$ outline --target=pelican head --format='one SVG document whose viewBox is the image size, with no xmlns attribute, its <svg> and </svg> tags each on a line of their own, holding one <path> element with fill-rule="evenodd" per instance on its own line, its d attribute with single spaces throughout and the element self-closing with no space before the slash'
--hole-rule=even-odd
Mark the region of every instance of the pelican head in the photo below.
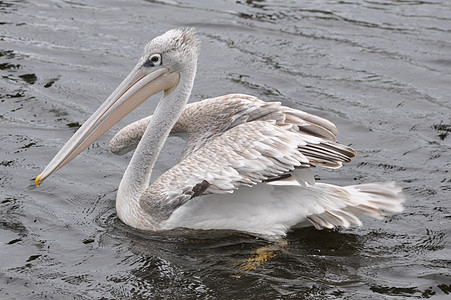
<svg viewBox="0 0 451 300">
<path fill-rule="evenodd" d="M 188 29 L 176 29 L 170 30 L 164 34 L 153 39 L 146 46 L 144 52 L 138 64 L 147 67 L 151 68 L 159 64 L 164 67 L 182 74 L 187 71 L 189 71 L 197 66 L 199 42 L 195 36 L 195 31 L 192 27 Z M 160 61 L 156 60 L 161 57 Z"/>
<path fill-rule="evenodd" d="M 195 73 L 197 62 L 199 41 L 195 38 L 195 29 L 173 29 L 149 42 L 145 48 L 144 52 L 138 63 L 124 80 L 99 108 L 88 119 L 68 141 L 47 166 L 41 174 L 37 176 L 35 182 L 37 186 L 45 179 L 73 159 L 107 131 L 111 127 L 146 100 L 153 95 L 163 91 L 165 95 L 176 89 L 180 82 L 180 78 L 184 78 L 186 74 Z"/>
</svg>

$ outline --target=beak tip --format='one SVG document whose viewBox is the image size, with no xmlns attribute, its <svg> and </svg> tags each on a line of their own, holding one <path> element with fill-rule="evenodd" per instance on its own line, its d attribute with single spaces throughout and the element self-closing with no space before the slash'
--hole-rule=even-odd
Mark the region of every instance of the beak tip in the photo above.
<svg viewBox="0 0 451 300">
<path fill-rule="evenodd" d="M 42 173 L 38 175 L 35 180 L 35 183 L 37 187 L 41 184 L 41 181 Z"/>
</svg>

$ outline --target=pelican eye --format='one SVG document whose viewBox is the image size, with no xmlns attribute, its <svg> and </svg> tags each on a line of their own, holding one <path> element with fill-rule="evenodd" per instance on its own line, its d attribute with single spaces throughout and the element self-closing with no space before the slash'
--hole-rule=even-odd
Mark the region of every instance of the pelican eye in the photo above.
<svg viewBox="0 0 451 300">
<path fill-rule="evenodd" d="M 143 65 L 145 67 L 151 67 L 160 66 L 162 63 L 162 58 L 161 54 L 154 54 L 150 56 Z"/>
</svg>

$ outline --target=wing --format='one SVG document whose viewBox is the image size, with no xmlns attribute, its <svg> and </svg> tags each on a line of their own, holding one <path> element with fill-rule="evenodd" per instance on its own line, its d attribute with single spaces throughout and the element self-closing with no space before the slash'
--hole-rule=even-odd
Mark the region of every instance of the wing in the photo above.
<svg viewBox="0 0 451 300">
<path fill-rule="evenodd" d="M 352 149 L 323 137 L 300 130 L 300 126 L 275 120 L 265 121 L 260 120 L 244 123 L 234 126 L 222 134 L 210 139 L 188 155 L 176 165 L 161 176 L 147 189 L 140 199 L 140 206 L 156 220 L 166 220 L 174 210 L 188 201 L 192 198 L 205 194 L 219 194 L 230 193 L 242 186 L 252 186 L 264 181 L 282 177 L 288 174 L 296 168 L 310 167 L 316 164 L 323 164 L 331 166 L 340 166 L 342 162 L 350 160 L 355 154 Z"/>
<path fill-rule="evenodd" d="M 114 136 L 110 142 L 109 147 L 111 152 L 118 155 L 122 155 L 127 153 L 135 149 L 140 141 L 150 121 L 151 116 L 149 116 L 134 122 L 128 125 L 121 130 Z"/>
<path fill-rule="evenodd" d="M 337 130 L 334 124 L 323 118 L 297 110 L 282 106 L 277 102 L 265 102 L 254 97 L 241 94 L 230 94 L 193 103 L 187 105 L 170 134 L 183 137 L 187 142 L 181 157 L 182 159 L 211 140 L 238 125 L 255 121 L 274 121 L 278 124 L 295 124 L 301 132 L 327 140 L 336 141 Z M 147 117 L 126 126 L 114 136 L 110 143 L 110 150 L 116 154 L 124 154 L 136 148 L 151 118 Z"/>
</svg>

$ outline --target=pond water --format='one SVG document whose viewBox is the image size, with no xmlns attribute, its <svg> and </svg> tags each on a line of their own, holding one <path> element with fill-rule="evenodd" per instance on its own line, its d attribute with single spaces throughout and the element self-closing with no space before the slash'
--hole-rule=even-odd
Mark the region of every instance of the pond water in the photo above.
<svg viewBox="0 0 451 300">
<path fill-rule="evenodd" d="M 118 0 L 108 1 L 9 0 L 0 2 L 0 239 L 0 299 L 149 299 L 153 298 L 178 299 L 364 299 L 445 298 L 451 295 L 451 154 L 451 2 L 446 0 L 426 1 L 353 0 L 341 1 L 256 1 L 248 0 L 196 1 L 180 0 L 168 1 Z M 278 245 L 241 233 L 222 231 L 146 234 L 133 230 L 117 219 L 114 205 L 117 188 L 131 155 L 115 156 L 108 151 L 108 141 L 121 127 L 152 112 L 158 98 L 153 98 L 122 121 L 79 157 L 36 189 L 34 179 L 73 133 L 114 89 L 135 65 L 147 41 L 171 28 L 196 26 L 202 45 L 195 87 L 190 101 L 231 93 L 246 93 L 326 117 L 335 123 L 340 131 L 339 141 L 356 149 L 359 156 L 339 170 L 315 169 L 318 181 L 341 185 L 395 180 L 403 187 L 407 198 L 405 212 L 379 220 L 364 218 L 364 226 L 334 231 L 318 231 L 310 227 L 293 231 Z M 183 145 L 179 140 L 169 140 L 156 167 L 159 175 L 174 163 Z"/>
</svg>

